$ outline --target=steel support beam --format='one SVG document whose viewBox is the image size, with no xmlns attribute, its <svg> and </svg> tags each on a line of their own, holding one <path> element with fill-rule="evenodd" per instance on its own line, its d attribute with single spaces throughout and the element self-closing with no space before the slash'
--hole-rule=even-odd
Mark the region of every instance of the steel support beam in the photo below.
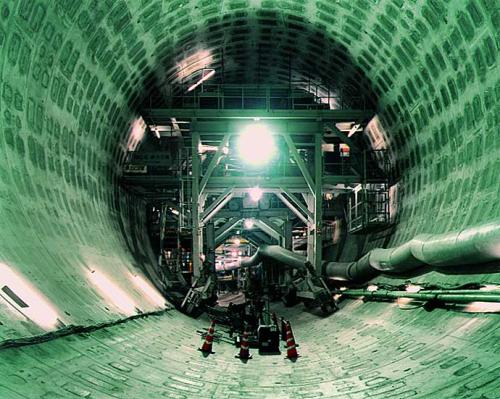
<svg viewBox="0 0 500 399">
<path fill-rule="evenodd" d="M 192 189 L 191 193 L 192 195 L 191 199 L 192 203 L 191 206 L 192 228 L 192 249 L 193 271 L 194 277 L 200 277 L 201 261 L 200 257 L 202 249 L 202 229 L 200 223 L 200 210 L 199 199 L 200 195 L 199 188 L 200 168 L 199 145 L 200 139 L 194 122 L 192 125 Z"/>
<path fill-rule="evenodd" d="M 277 120 L 267 120 L 265 123 L 270 133 L 276 135 L 281 135 L 285 134 L 301 136 L 314 134 L 314 132 L 321 129 L 323 125 L 320 121 L 296 120 Z M 237 135 L 255 121 L 223 119 L 217 119 L 215 120 L 199 121 L 197 124 L 201 137 L 210 136 L 216 138 L 226 134 L 233 135 Z"/>
<path fill-rule="evenodd" d="M 314 205 L 314 260 L 313 265 L 318 275 L 321 275 L 322 270 L 322 221 L 323 217 L 322 210 L 322 203 L 323 199 L 322 192 L 323 164 L 323 157 L 322 144 L 323 136 L 322 132 L 318 132 L 315 136 L 315 152 L 314 156 L 315 172 L 315 182 Z"/>
<path fill-rule="evenodd" d="M 336 137 L 340 139 L 343 143 L 347 144 L 353 151 L 357 152 L 361 152 L 361 150 L 358 146 L 354 141 L 354 140 L 349 137 L 341 131 L 336 127 L 335 123 L 325 123 L 325 127 L 332 132 L 331 135 Z M 328 135 L 325 136 L 328 137 Z"/>
<path fill-rule="evenodd" d="M 285 249 L 291 250 L 292 252 L 293 248 L 292 223 L 292 221 L 287 218 L 284 225 L 284 245 Z"/>
<path fill-rule="evenodd" d="M 298 217 L 301 221 L 307 225 L 308 221 L 307 217 L 297 208 L 280 192 L 276 193 L 276 194 L 281 201 Z"/>
<path fill-rule="evenodd" d="M 312 219 L 313 215 L 308 211 L 307 206 L 306 206 L 291 192 L 286 188 L 285 187 L 281 187 L 280 189 L 299 210 L 308 218 Z"/>
<path fill-rule="evenodd" d="M 279 226 L 274 222 L 268 218 L 263 216 L 259 218 L 261 221 L 265 223 L 279 234 L 282 235 L 283 235 L 283 228 Z"/>
<path fill-rule="evenodd" d="M 291 137 L 287 135 L 283 135 L 284 138 L 287 145 L 301 172 L 311 192 L 313 195 L 315 191 L 314 182 L 304 161 L 300 155 Z"/>
<path fill-rule="evenodd" d="M 257 186 L 264 190 L 267 189 L 279 189 L 280 186 L 285 186 L 292 190 L 303 190 L 308 191 L 307 185 L 303 177 L 299 176 L 293 177 L 260 177 L 234 176 L 218 177 L 213 176 L 208 182 L 206 187 L 206 191 L 216 191 L 220 192 L 224 190 L 228 187 L 234 187 L 235 189 L 248 190 L 248 188 Z"/>
<path fill-rule="evenodd" d="M 214 222 L 213 224 L 212 222 L 207 224 L 205 228 L 206 234 L 205 233 L 206 241 L 206 252 L 207 260 L 213 265 L 215 265 L 215 233 Z"/>
<path fill-rule="evenodd" d="M 285 218 L 289 216 L 291 212 L 288 208 L 280 208 L 274 209 L 272 208 L 267 210 L 253 209 L 245 209 L 233 211 L 225 209 L 218 212 L 214 218 L 215 219 L 226 219 L 234 217 L 240 216 L 245 219 L 248 218 L 271 217 L 276 217 Z"/>
<path fill-rule="evenodd" d="M 257 246 L 262 245 L 260 244 L 270 245 L 274 244 L 274 238 L 270 236 L 259 230 L 260 231 L 252 231 L 249 235 L 248 233 L 248 237 L 255 239 L 259 241 Z"/>
<path fill-rule="evenodd" d="M 254 222 L 255 226 L 253 229 L 252 228 L 254 234 L 256 234 L 259 232 L 255 231 L 255 228 L 256 227 L 261 231 L 266 234 L 266 236 L 270 237 L 275 240 L 279 245 L 283 239 L 283 235 L 265 222 L 261 220 L 255 218 Z"/>
<path fill-rule="evenodd" d="M 209 220 L 231 200 L 234 194 L 232 187 L 228 188 L 206 209 L 201 218 L 203 224 L 207 223 Z"/>
<path fill-rule="evenodd" d="M 257 249 L 261 244 L 265 244 L 268 245 L 271 243 L 264 241 L 263 241 L 259 238 L 256 239 L 254 235 L 252 234 L 247 234 L 249 233 L 243 235 L 243 236 L 253 247 Z"/>
<path fill-rule="evenodd" d="M 247 189 L 258 185 L 261 189 L 278 189 L 284 186 L 291 192 L 297 193 L 308 192 L 309 188 L 303 176 L 276 177 L 267 177 L 225 176 L 212 176 L 208 181 L 204 192 L 222 192 L 229 186 L 233 186 L 240 189 Z M 174 190 L 178 190 L 180 186 L 180 179 L 177 177 L 159 175 L 155 176 L 143 175 L 145 176 L 128 176 L 122 178 L 122 182 L 129 187 L 142 187 L 151 189 L 155 188 L 162 189 L 168 188 Z M 359 175 L 351 174 L 353 175 L 327 175 L 323 177 L 323 187 L 327 186 L 327 191 L 334 190 L 337 184 L 360 184 L 362 179 Z M 367 182 L 384 182 L 383 178 L 370 178 Z M 159 197 L 163 195 L 160 192 Z"/>
<path fill-rule="evenodd" d="M 212 174 L 214 170 L 220 161 L 220 160 L 224 155 L 224 148 L 228 145 L 230 134 L 225 134 L 218 148 L 210 162 L 206 171 L 200 183 L 199 189 L 200 193 L 203 193 L 208 181 Z"/>
<path fill-rule="evenodd" d="M 343 109 L 323 110 L 268 110 L 234 109 L 191 109 L 147 108 L 142 111 L 141 116 L 145 119 L 148 124 L 169 124 L 172 118 L 177 118 L 177 120 L 194 119 L 227 119 L 254 120 L 258 118 L 262 120 L 304 120 L 317 121 L 319 120 L 337 122 L 342 122 L 363 120 L 369 120 L 374 116 L 375 112 L 371 110 L 347 110 Z"/>
<path fill-rule="evenodd" d="M 254 222 L 256 227 L 258 228 L 266 234 L 271 237 L 275 239 L 279 242 L 280 241 L 279 234 L 278 234 L 271 228 L 261 221 L 256 219 Z"/>
<path fill-rule="evenodd" d="M 242 219 L 239 217 L 235 217 L 226 222 L 226 223 L 215 231 L 215 243 L 216 247 L 226 239 L 227 237 L 237 224 L 241 222 Z"/>
<path fill-rule="evenodd" d="M 307 260 L 313 264 L 314 264 L 314 253 L 315 249 L 314 236 L 314 218 L 307 221 Z M 309 210 L 314 216 L 315 197 L 311 194 L 303 194 L 304 198 L 307 204 Z"/>
</svg>

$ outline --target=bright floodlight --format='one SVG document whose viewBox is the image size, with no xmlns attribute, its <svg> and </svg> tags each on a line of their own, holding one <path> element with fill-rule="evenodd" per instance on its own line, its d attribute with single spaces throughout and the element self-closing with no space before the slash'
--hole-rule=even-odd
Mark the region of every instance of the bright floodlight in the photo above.
<svg viewBox="0 0 500 399">
<path fill-rule="evenodd" d="M 238 141 L 238 150 L 240 158 L 250 165 L 257 166 L 265 164 L 271 160 L 276 151 L 274 140 L 266 125 L 259 123 L 253 124 L 246 127 L 241 134 Z"/>
<path fill-rule="evenodd" d="M 253 225 L 254 227 L 254 223 L 253 219 L 249 218 L 250 219 L 245 219 L 244 224 L 245 229 L 252 229 Z"/>
<path fill-rule="evenodd" d="M 252 201 L 257 202 L 261 199 L 263 194 L 263 190 L 257 186 L 249 189 L 249 195 Z"/>
</svg>

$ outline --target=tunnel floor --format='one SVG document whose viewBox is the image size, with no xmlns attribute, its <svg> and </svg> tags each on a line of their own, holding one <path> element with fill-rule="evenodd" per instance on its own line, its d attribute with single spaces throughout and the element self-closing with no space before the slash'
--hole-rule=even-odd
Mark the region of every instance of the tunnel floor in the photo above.
<svg viewBox="0 0 500 399">
<path fill-rule="evenodd" d="M 134 320 L 90 333 L 70 336 L 35 345 L 0 350 L 0 399 L 36 398 L 325 398 L 466 398 L 497 399 L 500 391 L 500 367 L 497 362 L 500 346 L 497 315 L 456 313 L 439 309 L 429 313 L 422 309 L 400 310 L 398 304 L 366 303 L 359 300 L 343 303 L 340 311 L 326 318 L 306 312 L 302 306 L 277 310 L 279 314 L 291 319 L 300 356 L 294 364 L 284 358 L 285 350 L 278 356 L 260 356 L 253 350 L 254 358 L 244 364 L 234 357 L 238 349 L 223 341 L 213 343 L 215 353 L 205 359 L 197 349 L 203 341 L 196 330 L 208 328 L 208 320 L 202 318 L 195 320 L 172 310 L 163 315 Z"/>
</svg>

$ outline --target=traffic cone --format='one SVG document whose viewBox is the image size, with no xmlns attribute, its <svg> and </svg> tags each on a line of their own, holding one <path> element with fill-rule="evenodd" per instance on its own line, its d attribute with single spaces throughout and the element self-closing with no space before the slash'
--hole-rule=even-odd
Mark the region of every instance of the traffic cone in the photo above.
<svg viewBox="0 0 500 399">
<path fill-rule="evenodd" d="M 207 356 L 214 353 L 212 350 L 213 337 L 214 337 L 215 322 L 216 321 L 212 320 L 203 344 L 201 348 L 197 349 L 199 350 L 206 356 Z"/>
<path fill-rule="evenodd" d="M 252 355 L 249 353 L 249 349 L 248 334 L 246 327 L 241 338 L 240 346 L 240 350 L 239 354 L 235 356 L 243 361 L 245 361 L 252 358 Z"/>
<path fill-rule="evenodd" d="M 295 361 L 299 356 L 296 349 L 296 346 L 293 334 L 291 328 L 290 323 L 286 323 L 286 342 L 287 354 L 286 358 L 291 359 L 289 360 Z"/>
</svg>

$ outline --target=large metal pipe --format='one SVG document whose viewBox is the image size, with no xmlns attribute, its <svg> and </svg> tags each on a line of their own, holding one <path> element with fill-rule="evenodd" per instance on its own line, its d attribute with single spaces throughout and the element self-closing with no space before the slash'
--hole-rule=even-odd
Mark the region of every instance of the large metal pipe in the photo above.
<svg viewBox="0 0 500 399">
<path fill-rule="evenodd" d="M 306 264 L 307 260 L 305 256 L 295 253 L 277 245 L 262 245 L 252 257 L 241 261 L 240 267 L 248 267 L 255 266 L 262 262 L 265 259 L 271 259 L 295 269 L 302 270 L 306 270 Z"/>
<path fill-rule="evenodd" d="M 359 290 L 347 290 L 340 293 L 344 296 L 353 298 L 362 297 L 378 299 L 390 299 L 407 298 L 425 301 L 436 300 L 447 303 L 459 303 L 482 302 L 500 302 L 500 293 L 487 293 L 483 291 L 476 291 L 476 293 L 456 293 L 452 290 L 447 292 L 443 291 L 437 292 L 432 291 L 412 293 L 405 291 L 399 291 L 379 290 L 375 291 Z"/>
<path fill-rule="evenodd" d="M 332 262 L 324 261 L 323 266 L 323 275 L 330 279 L 349 282 L 360 283 L 368 281 L 381 273 L 394 274 L 402 274 L 426 265 L 430 265 L 438 268 L 476 263 L 485 263 L 500 259 L 500 220 L 488 224 L 445 234 L 433 235 L 420 235 L 409 241 L 397 247 L 385 249 L 379 248 L 373 249 L 357 261 L 353 262 Z M 306 270 L 306 257 L 292 252 L 276 245 L 271 246 L 262 245 L 252 257 L 244 260 L 233 268 L 254 266 L 266 259 L 270 259 L 299 270 Z"/>
<path fill-rule="evenodd" d="M 407 272 L 426 265 L 442 268 L 443 267 L 482 263 L 500 260 L 500 219 L 484 225 L 444 234 L 430 235 L 420 235 L 398 247 L 385 249 L 378 248 L 372 250 L 356 262 L 348 263 L 326 262 L 324 266 L 324 275 L 331 279 L 358 283 L 367 281 L 380 273 L 399 274 Z"/>
</svg>

